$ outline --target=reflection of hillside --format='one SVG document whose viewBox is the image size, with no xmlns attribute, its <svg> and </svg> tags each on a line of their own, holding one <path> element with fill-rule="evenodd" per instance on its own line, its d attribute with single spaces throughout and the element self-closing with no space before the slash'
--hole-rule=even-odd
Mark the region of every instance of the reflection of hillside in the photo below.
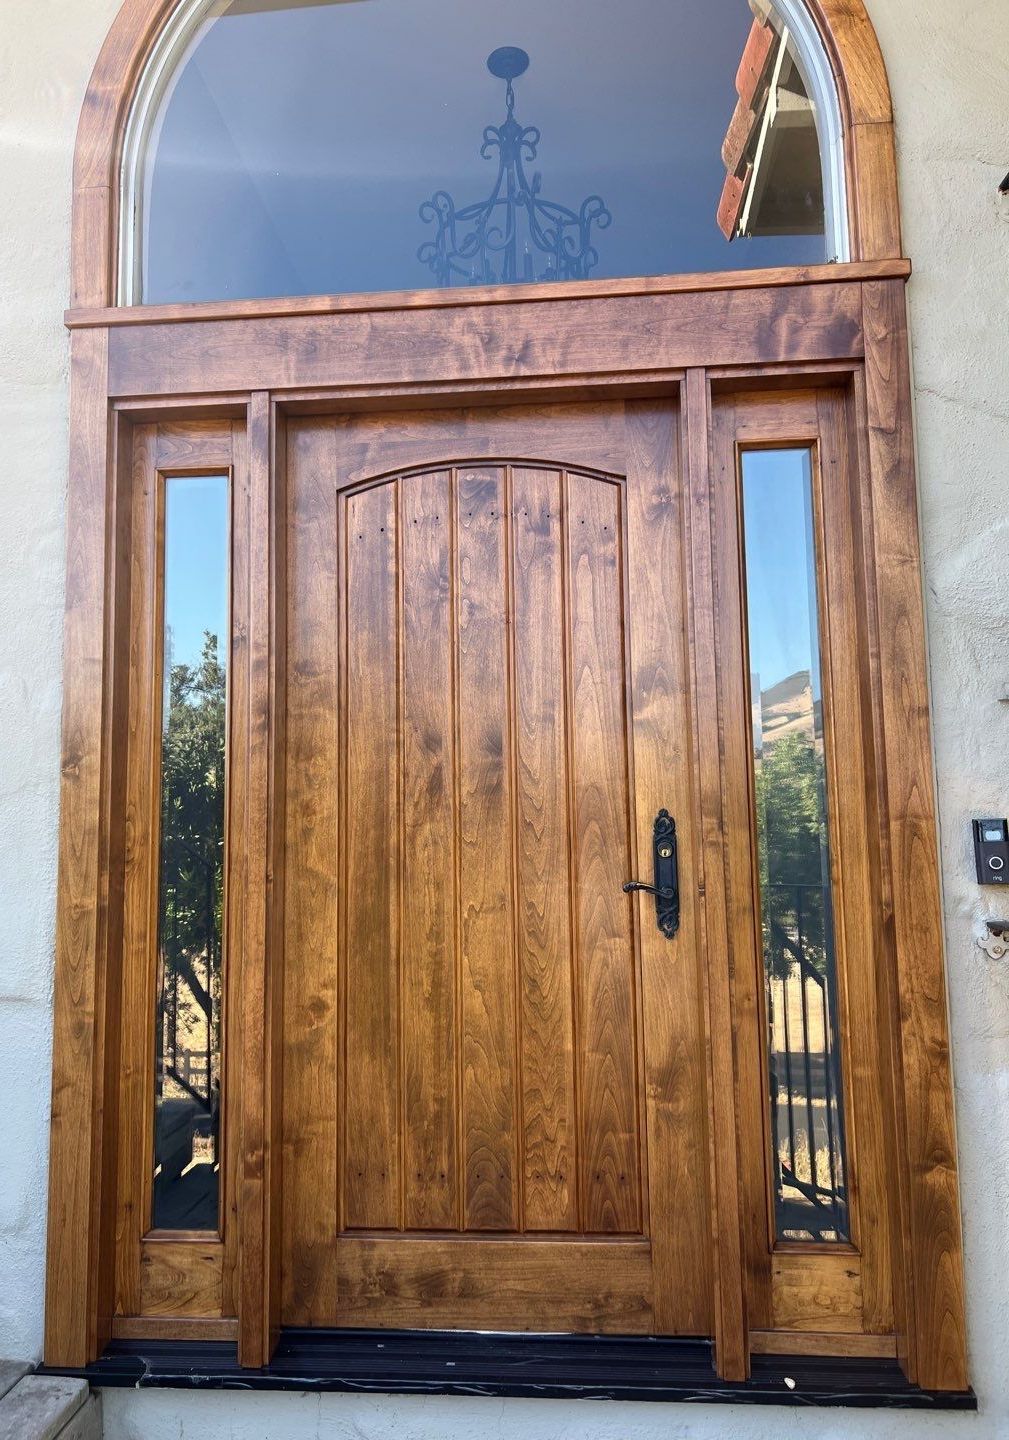
<svg viewBox="0 0 1009 1440">
<path fill-rule="evenodd" d="M 763 691 L 759 690 L 759 677 L 754 677 L 753 689 L 754 701 L 754 740 L 758 762 L 763 750 L 789 735 L 800 735 L 808 741 L 819 737 L 821 730 L 821 709 L 819 701 L 814 703 L 810 672 L 803 669 Z"/>
</svg>

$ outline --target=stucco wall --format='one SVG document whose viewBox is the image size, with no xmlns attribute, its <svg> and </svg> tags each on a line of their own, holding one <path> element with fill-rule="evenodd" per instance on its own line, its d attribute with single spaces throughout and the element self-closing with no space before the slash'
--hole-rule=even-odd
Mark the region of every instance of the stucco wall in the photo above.
<svg viewBox="0 0 1009 1440">
<path fill-rule="evenodd" d="M 1009 1437 L 1009 963 L 991 963 L 974 946 L 988 902 L 972 881 L 969 817 L 1009 811 L 1009 599 L 1005 590 L 1009 544 L 1009 203 L 996 195 L 1009 163 L 1009 0 L 869 0 L 890 71 L 898 122 L 906 247 L 915 264 L 911 298 L 954 1048 L 965 1221 L 972 1373 L 983 1407 L 978 1417 L 596 1405 L 549 1402 L 223 1396 L 119 1392 L 106 1396 L 107 1433 L 114 1440 L 234 1440 L 348 1436 L 360 1440 L 462 1440 L 474 1435 L 542 1440 L 672 1440 L 676 1437 L 888 1437 Z M 68 291 L 68 225 L 73 134 L 87 78 L 119 0 L 0 0 L 0 571 L 0 1355 L 37 1357 L 41 1343 L 57 807 L 64 498 L 66 478 L 67 340 L 60 320 Z"/>
</svg>

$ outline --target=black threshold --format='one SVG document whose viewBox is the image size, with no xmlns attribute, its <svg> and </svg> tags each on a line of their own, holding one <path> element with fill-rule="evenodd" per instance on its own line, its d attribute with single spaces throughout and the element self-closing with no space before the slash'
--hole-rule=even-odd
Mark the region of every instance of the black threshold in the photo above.
<svg viewBox="0 0 1009 1440">
<path fill-rule="evenodd" d="M 974 1392 L 928 1392 L 908 1383 L 894 1360 L 754 1356 L 750 1380 L 732 1384 L 721 1381 L 714 1372 L 710 1342 L 646 1337 L 492 1334 L 466 1332 L 284 1329 L 273 1363 L 259 1370 L 240 1369 L 234 1344 L 174 1341 L 114 1341 L 97 1363 L 77 1372 L 41 1367 L 39 1373 L 81 1376 L 97 1387 L 209 1389 L 255 1391 L 336 1392 L 548 1398 L 946 1410 L 976 1410 Z"/>
</svg>

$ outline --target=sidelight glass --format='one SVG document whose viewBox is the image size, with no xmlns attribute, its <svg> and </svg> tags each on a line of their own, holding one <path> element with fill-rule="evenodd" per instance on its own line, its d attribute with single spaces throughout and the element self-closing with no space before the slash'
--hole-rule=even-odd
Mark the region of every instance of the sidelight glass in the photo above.
<svg viewBox="0 0 1009 1440">
<path fill-rule="evenodd" d="M 826 783 L 811 450 L 797 448 L 743 452 L 741 467 L 761 920 L 766 993 L 776 1226 L 779 1240 L 840 1241 L 849 1239 L 841 1064 L 838 1030 L 837 975 L 829 857 L 829 822 Z"/>
<path fill-rule="evenodd" d="M 153 1223 L 155 1229 L 217 1231 L 219 1221 L 227 694 L 229 483 L 226 476 L 171 477 L 164 481 L 163 679 L 160 790 L 161 808 L 158 899 L 158 957 L 156 1003 Z"/>
<path fill-rule="evenodd" d="M 840 130 L 832 74 L 802 0 L 511 0 L 507 7 L 474 0 L 211 0 L 179 9 L 189 19 L 141 86 L 124 159 L 124 299 L 156 303 L 697 272 L 812 264 L 846 258 Z"/>
</svg>

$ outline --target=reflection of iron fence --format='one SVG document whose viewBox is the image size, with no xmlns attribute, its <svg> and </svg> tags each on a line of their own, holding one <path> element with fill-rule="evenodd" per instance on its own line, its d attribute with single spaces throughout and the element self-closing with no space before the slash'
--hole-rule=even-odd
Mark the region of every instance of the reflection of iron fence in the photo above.
<svg viewBox="0 0 1009 1440">
<path fill-rule="evenodd" d="M 828 1241 L 848 1238 L 847 1193 L 844 1169 L 842 1094 L 833 969 L 828 938 L 825 965 L 823 948 L 815 947 L 819 965 L 812 963 L 809 928 L 829 932 L 829 920 L 822 907 L 830 902 L 821 885 L 770 883 L 765 891 L 766 949 L 770 1070 L 778 1235 Z"/>
</svg>

